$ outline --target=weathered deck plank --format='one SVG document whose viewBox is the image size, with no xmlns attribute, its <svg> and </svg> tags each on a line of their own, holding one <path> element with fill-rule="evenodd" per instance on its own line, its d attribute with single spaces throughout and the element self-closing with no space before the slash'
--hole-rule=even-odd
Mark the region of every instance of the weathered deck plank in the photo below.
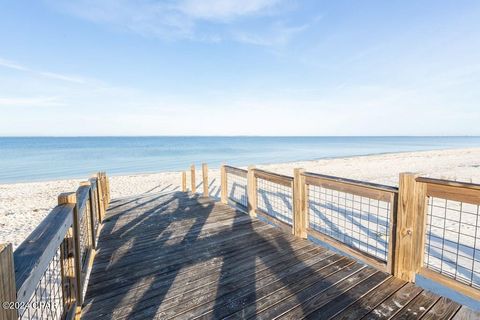
<svg viewBox="0 0 480 320">
<path fill-rule="evenodd" d="M 401 287 L 405 285 L 405 282 L 395 277 L 392 277 L 383 283 L 378 287 L 374 288 L 367 293 L 349 306 L 345 309 L 338 312 L 334 317 L 335 319 L 350 320 L 360 319 L 371 311 L 376 306 L 382 302 L 394 293 L 398 291 Z"/>
<path fill-rule="evenodd" d="M 170 194 L 160 194 L 113 201 L 107 214 L 98 243 L 99 245 L 90 279 L 82 315 L 82 319 L 217 319 L 221 318 L 238 319 L 257 318 L 261 319 L 284 318 L 340 319 L 377 318 L 421 318 L 449 319 L 460 311 L 461 306 L 447 299 L 441 298 L 403 281 L 289 234 L 220 203 L 178 192 Z"/>
</svg>

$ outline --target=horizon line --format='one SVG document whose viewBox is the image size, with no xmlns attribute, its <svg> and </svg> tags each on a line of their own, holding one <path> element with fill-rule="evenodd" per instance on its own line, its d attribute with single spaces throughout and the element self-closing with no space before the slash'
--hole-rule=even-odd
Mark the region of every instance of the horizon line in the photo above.
<svg viewBox="0 0 480 320">
<path fill-rule="evenodd" d="M 323 137 L 327 138 L 346 137 L 465 137 L 480 138 L 480 135 L 0 135 L 0 138 L 143 138 L 141 137 L 148 138 L 177 137 L 194 138 L 199 137 L 208 138 L 212 138 L 216 137 L 221 138 L 235 137 L 254 138 L 280 138 L 285 137 L 292 138 L 290 137 L 307 138 L 316 138 Z"/>
</svg>

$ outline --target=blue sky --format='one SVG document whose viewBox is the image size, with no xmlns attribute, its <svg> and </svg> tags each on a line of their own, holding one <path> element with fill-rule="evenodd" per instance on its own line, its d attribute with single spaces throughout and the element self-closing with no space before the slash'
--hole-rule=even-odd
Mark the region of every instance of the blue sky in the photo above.
<svg viewBox="0 0 480 320">
<path fill-rule="evenodd" d="M 0 135 L 480 135 L 480 1 L 381 1 L 185 0 L 181 1 L 125 0 L 72 0 L 14 1 L 0 0 Z"/>
</svg>

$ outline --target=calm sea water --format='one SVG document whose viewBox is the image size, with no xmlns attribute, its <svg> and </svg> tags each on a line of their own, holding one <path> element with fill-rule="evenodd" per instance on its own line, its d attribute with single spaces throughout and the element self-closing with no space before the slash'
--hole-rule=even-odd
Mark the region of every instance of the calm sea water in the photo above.
<svg viewBox="0 0 480 320">
<path fill-rule="evenodd" d="M 186 169 L 191 163 L 207 162 L 212 167 L 217 167 L 222 163 L 237 165 L 259 164 L 336 157 L 405 151 L 428 150 L 448 148 L 480 147 L 480 137 L 67 137 L 38 137 L 33 138 L 0 138 L 0 183 L 7 183 L 58 179 L 67 178 L 82 178 L 96 171 L 105 170 L 111 175 L 182 170 Z"/>
</svg>

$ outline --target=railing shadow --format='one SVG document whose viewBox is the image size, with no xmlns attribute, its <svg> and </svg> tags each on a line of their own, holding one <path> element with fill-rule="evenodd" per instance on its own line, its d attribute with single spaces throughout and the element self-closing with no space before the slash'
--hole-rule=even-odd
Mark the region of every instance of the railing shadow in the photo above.
<svg viewBox="0 0 480 320">
<path fill-rule="evenodd" d="M 140 253 L 145 253 L 145 257 L 151 256 L 151 248 L 155 249 L 154 254 L 168 247 L 167 243 L 174 234 L 173 230 L 167 230 L 171 224 L 185 217 L 184 213 L 190 209 L 190 205 L 182 206 L 177 203 L 172 207 L 173 202 L 178 202 L 179 198 L 175 194 L 168 196 L 160 195 L 118 212 L 111 211 L 100 234 L 99 248 L 100 254 L 95 260 L 90 280 L 92 284 L 87 291 L 86 302 L 92 296 L 92 304 L 86 307 L 92 310 L 106 308 L 105 300 L 99 301 L 98 297 L 107 292 L 108 307 L 112 310 L 118 309 L 124 299 L 124 295 L 134 289 L 139 284 L 137 279 L 155 278 L 154 274 L 149 273 L 149 260 L 139 261 L 133 258 Z M 213 204 L 203 208 L 204 214 L 198 214 L 183 239 L 175 246 L 180 248 L 194 241 L 202 229 L 204 223 L 208 216 Z M 171 284 L 175 278 L 175 273 L 184 266 L 180 265 L 175 269 L 170 271 L 170 281 L 167 282 L 167 286 Z M 136 215 L 126 223 L 118 227 L 119 221 L 130 214 Z M 115 319 L 118 315 L 110 314 L 102 314 L 101 318 Z M 109 292 L 110 285 L 115 285 L 115 289 L 120 288 L 117 294 Z M 162 301 L 161 294 L 169 290 L 157 291 L 154 292 L 161 295 L 156 297 Z M 148 295 L 152 289 L 147 288 L 141 295 Z M 129 312 L 135 313 L 137 309 L 134 304 Z M 153 230 L 158 236 L 149 238 Z M 133 273 L 134 277 L 123 276 L 123 273 L 128 274 Z M 89 318 L 90 313 L 86 312 L 85 318 Z M 105 277 L 105 272 L 112 273 Z"/>
<path fill-rule="evenodd" d="M 208 192 L 209 196 L 215 199 L 219 199 L 220 188 L 221 187 L 213 185 L 216 183 L 216 178 L 213 178 L 210 182 L 208 186 Z M 215 192 L 217 188 L 218 188 L 217 194 L 216 192 Z"/>
<path fill-rule="evenodd" d="M 268 214 L 288 224 L 292 225 L 293 221 L 293 211 L 292 196 L 284 193 L 275 192 L 271 192 L 265 189 L 258 189 L 258 193 L 261 197 L 263 201 L 257 204 L 258 207 L 262 209 Z M 275 198 L 280 199 L 283 203 L 283 209 L 290 214 L 285 214 L 281 212 L 282 208 L 275 207 L 272 203 L 276 203 Z M 265 207 L 263 208 L 262 204 L 265 204 Z"/>
<path fill-rule="evenodd" d="M 478 288 L 480 287 L 480 273 L 476 272 L 476 255 L 480 254 L 480 249 L 475 247 L 450 241 L 443 238 L 428 231 L 426 234 L 425 253 L 425 266 L 440 273 L 443 273 L 450 277 Z"/>
<path fill-rule="evenodd" d="M 303 278 L 316 275 L 318 269 L 333 263 L 341 258 L 329 259 L 333 254 L 307 243 L 300 245 L 301 240 L 262 223 L 238 211 L 214 211 L 215 203 L 195 196 L 189 198 L 183 193 L 177 193 L 127 201 L 128 205 L 111 210 L 100 235 L 99 252 L 94 265 L 87 293 L 83 319 L 144 319 L 180 317 L 186 318 L 201 317 L 219 318 L 235 314 L 237 316 L 255 315 L 257 311 L 255 301 L 269 294 L 268 286 L 274 286 L 288 291 L 294 302 L 300 287 L 290 290 L 300 273 Z M 320 280 L 317 275 L 316 282 L 310 283 L 329 287 L 329 278 Z M 347 265 L 331 266 L 339 270 Z"/>
<path fill-rule="evenodd" d="M 238 182 L 235 182 L 231 184 L 229 195 L 228 197 L 235 202 L 247 208 L 248 202 L 247 188 L 246 185 L 237 183 Z M 240 194 L 240 196 L 237 195 Z"/>
<path fill-rule="evenodd" d="M 373 215 L 366 213 L 357 212 L 354 210 L 350 211 L 344 210 L 340 207 L 331 204 L 327 205 L 313 201 L 309 201 L 309 209 L 317 219 L 326 225 L 326 230 L 322 230 L 318 224 L 309 222 L 309 225 L 314 229 L 325 234 L 325 231 L 330 230 L 326 234 L 350 246 L 361 250 L 366 247 L 371 249 L 375 252 L 373 255 L 377 256 L 377 251 L 386 254 L 388 248 L 388 241 L 385 239 L 378 240 L 378 233 L 362 225 L 358 219 L 363 215 L 367 216 L 367 220 L 371 219 Z M 354 234 L 349 235 L 330 219 L 319 209 L 321 208 L 336 211 L 343 219 L 351 222 L 353 226 L 357 227 L 359 231 L 358 238 L 353 238 Z M 361 234 L 367 239 L 375 239 L 375 245 L 365 242 L 360 239 Z M 388 225 L 378 224 L 384 226 L 388 232 Z M 387 256 L 383 256 L 377 257 L 385 260 Z M 376 216 L 373 221 L 377 221 Z"/>
<path fill-rule="evenodd" d="M 162 187 L 162 185 L 160 184 L 152 188 L 145 192 L 144 193 L 146 194 L 151 193 L 156 190 Z M 162 190 L 156 191 L 158 192 L 162 192 L 170 188 L 174 184 L 170 184 L 166 186 L 161 189 Z"/>
</svg>

